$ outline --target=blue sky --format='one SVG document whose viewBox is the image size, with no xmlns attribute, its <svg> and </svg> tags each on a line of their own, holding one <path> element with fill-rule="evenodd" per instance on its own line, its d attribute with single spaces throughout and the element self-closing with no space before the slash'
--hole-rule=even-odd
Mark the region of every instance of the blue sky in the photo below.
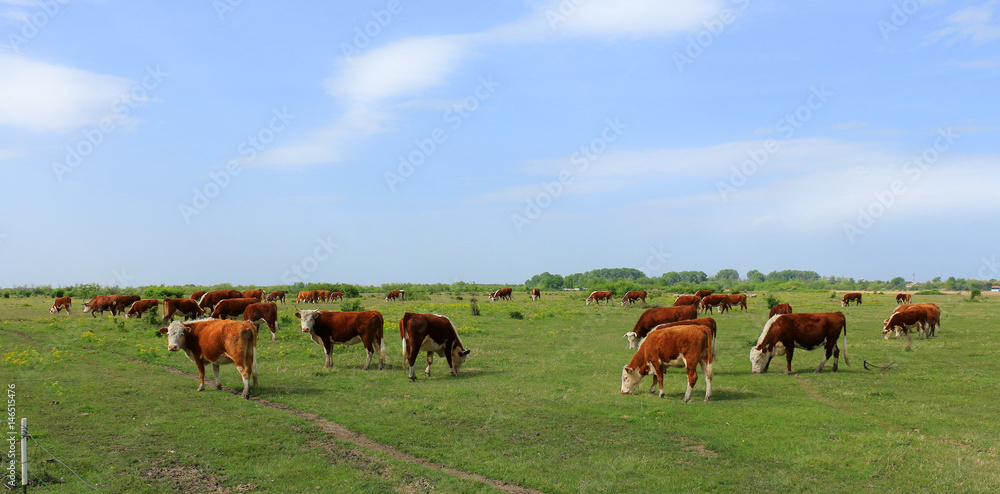
<svg viewBox="0 0 1000 494">
<path fill-rule="evenodd" d="M 653 276 L 669 271 L 809 269 L 823 274 L 872 279 L 945 277 L 1000 278 L 998 233 L 1000 38 L 1000 1 L 880 1 L 823 2 L 640 0 L 594 0 L 286 2 L 243 0 L 157 2 L 0 0 L 0 286 L 35 284 L 271 284 L 320 281 L 371 284 L 402 282 L 518 283 L 541 271 L 566 274 L 604 267 L 635 267 Z"/>
</svg>

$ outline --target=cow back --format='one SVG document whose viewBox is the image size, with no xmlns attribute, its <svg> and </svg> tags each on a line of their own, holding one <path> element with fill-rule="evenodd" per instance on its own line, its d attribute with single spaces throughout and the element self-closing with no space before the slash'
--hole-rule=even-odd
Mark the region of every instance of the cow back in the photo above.
<svg viewBox="0 0 1000 494">
<path fill-rule="evenodd" d="M 645 337 L 656 325 L 693 319 L 697 318 L 698 312 L 696 306 L 686 305 L 682 306 L 657 308 L 646 309 L 640 317 L 633 330 L 639 338 Z"/>
</svg>

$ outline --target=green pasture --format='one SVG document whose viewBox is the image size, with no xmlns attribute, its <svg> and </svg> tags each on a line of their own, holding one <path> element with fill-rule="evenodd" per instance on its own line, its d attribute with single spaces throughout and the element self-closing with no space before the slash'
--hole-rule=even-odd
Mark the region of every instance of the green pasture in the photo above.
<svg viewBox="0 0 1000 494">
<path fill-rule="evenodd" d="M 538 303 L 516 291 L 513 302 L 491 302 L 479 295 L 480 316 L 470 314 L 470 294 L 432 294 L 425 300 L 386 303 L 382 294 L 363 294 L 360 304 L 385 316 L 387 369 L 362 371 L 363 346 L 336 347 L 331 370 L 323 370 L 322 349 L 299 330 L 292 303 L 280 306 L 277 342 L 264 330 L 258 346 L 260 385 L 250 393 L 275 407 L 212 388 L 196 393 L 197 380 L 174 371 L 197 372 L 183 353 L 170 353 L 152 321 L 82 315 L 82 300 L 74 300 L 73 315 L 47 313 L 51 298 L 0 298 L 0 385 L 15 385 L 17 418 L 27 417 L 35 440 L 58 460 L 30 441 L 30 476 L 39 492 L 94 492 L 58 462 L 62 461 L 102 492 L 497 492 L 484 478 L 542 492 L 951 492 L 996 492 L 1000 486 L 1000 365 L 1000 297 L 971 302 L 957 295 L 915 296 L 913 302 L 936 302 L 942 309 L 942 329 L 934 340 L 914 340 L 911 352 L 900 339 L 882 340 L 881 323 L 895 307 L 893 295 L 865 294 L 864 305 L 844 308 L 827 292 L 774 294 L 799 312 L 843 311 L 847 318 L 847 352 L 852 366 L 816 374 L 820 351 L 796 351 L 792 375 L 783 375 L 784 356 L 773 361 L 768 374 L 751 375 L 748 355 L 768 315 L 761 296 L 750 300 L 750 311 L 718 315 L 718 349 L 712 401 L 703 403 L 705 377 L 700 375 L 690 404 L 681 403 L 686 381 L 681 368 L 666 372 L 664 399 L 646 393 L 653 381 L 648 376 L 633 395 L 619 394 L 621 368 L 632 358 L 622 334 L 631 329 L 643 307 L 584 306 L 584 292 L 544 293 Z M 405 311 L 438 313 L 451 317 L 471 354 L 458 377 L 449 376 L 445 359 L 436 359 L 428 379 L 419 358 L 416 383 L 408 382 L 401 355 L 397 321 Z M 328 433 L 314 416 L 340 425 L 388 449 L 360 445 Z M 237 371 L 223 366 L 220 379 L 227 388 L 243 389 Z M 648 306 L 670 305 L 673 295 L 653 292 Z M 865 361 L 880 367 L 889 369 L 865 370 Z M 336 311 L 342 302 L 319 305 Z"/>
</svg>

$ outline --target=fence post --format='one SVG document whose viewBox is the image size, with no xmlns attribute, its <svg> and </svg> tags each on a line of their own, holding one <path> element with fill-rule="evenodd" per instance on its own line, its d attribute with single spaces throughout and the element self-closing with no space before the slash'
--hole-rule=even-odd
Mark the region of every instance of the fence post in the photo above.
<svg viewBox="0 0 1000 494">
<path fill-rule="evenodd" d="M 27 492 L 28 479 L 27 466 L 27 418 L 22 416 L 21 425 L 21 471 L 22 475 L 21 480 L 23 490 L 23 494 Z"/>
</svg>

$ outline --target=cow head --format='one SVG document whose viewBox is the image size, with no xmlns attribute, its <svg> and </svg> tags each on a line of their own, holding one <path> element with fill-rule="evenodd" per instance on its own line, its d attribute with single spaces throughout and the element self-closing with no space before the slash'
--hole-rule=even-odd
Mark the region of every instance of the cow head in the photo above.
<svg viewBox="0 0 1000 494">
<path fill-rule="evenodd" d="M 751 364 L 751 369 L 752 373 L 761 373 L 766 372 L 767 366 L 766 364 L 770 361 L 771 357 L 770 352 L 763 348 L 762 345 L 758 345 L 750 349 L 749 357 Z"/>
<path fill-rule="evenodd" d="M 295 316 L 300 319 L 301 327 L 302 332 L 311 332 L 318 316 L 319 310 L 313 309 L 307 309 L 305 310 L 300 310 L 296 311 Z"/>
<path fill-rule="evenodd" d="M 56 314 L 57 311 L 58 313 L 59 308 L 55 305 L 53 305 L 49 310 L 50 314 Z"/>
<path fill-rule="evenodd" d="M 454 346 L 452 350 L 452 366 L 454 370 L 454 375 L 458 375 L 460 366 L 467 360 L 467 357 L 472 350 L 466 350 L 459 344 Z"/>
<path fill-rule="evenodd" d="M 185 337 L 188 331 L 188 328 L 178 321 L 173 321 L 168 327 L 160 328 L 159 333 L 162 334 L 167 335 L 168 339 L 167 343 L 169 351 L 176 351 L 185 348 Z"/>
<path fill-rule="evenodd" d="M 622 336 L 628 340 L 628 349 L 638 349 L 642 341 L 634 331 L 629 331 Z"/>
<path fill-rule="evenodd" d="M 883 321 L 883 335 L 884 339 L 888 340 L 892 334 L 894 325 L 890 325 L 890 321 L 892 318 L 890 315 L 890 318 Z M 896 329 L 896 335 L 899 336 L 899 331 L 900 330 Z"/>
<path fill-rule="evenodd" d="M 86 313 L 90 312 L 92 309 L 90 302 L 85 302 L 83 305 L 83 312 Z"/>
<path fill-rule="evenodd" d="M 622 374 L 622 379 L 621 394 L 631 394 L 639 383 L 643 376 L 640 369 L 631 369 L 627 365 L 623 367 Z"/>
</svg>

